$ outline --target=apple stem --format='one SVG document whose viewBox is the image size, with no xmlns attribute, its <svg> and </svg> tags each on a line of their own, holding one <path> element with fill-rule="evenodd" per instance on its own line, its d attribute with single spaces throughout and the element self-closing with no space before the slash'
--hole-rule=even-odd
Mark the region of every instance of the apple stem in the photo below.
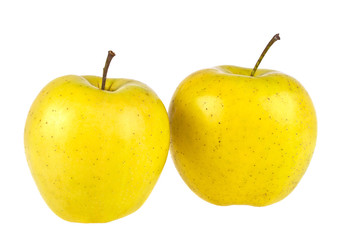
<svg viewBox="0 0 360 240">
<path fill-rule="evenodd" d="M 251 73 L 251 76 L 254 76 L 255 73 L 263 58 L 269 49 L 272 45 L 272 44 L 278 40 L 280 40 L 280 38 L 279 34 L 275 34 L 268 44 L 267 45 L 260 56 L 256 64 Z"/>
<path fill-rule="evenodd" d="M 106 78 L 109 66 L 112 59 L 115 55 L 116 54 L 112 51 L 110 50 L 109 49 L 108 54 L 105 65 L 103 69 L 102 85 L 101 88 L 103 91 L 105 88 Z"/>
</svg>

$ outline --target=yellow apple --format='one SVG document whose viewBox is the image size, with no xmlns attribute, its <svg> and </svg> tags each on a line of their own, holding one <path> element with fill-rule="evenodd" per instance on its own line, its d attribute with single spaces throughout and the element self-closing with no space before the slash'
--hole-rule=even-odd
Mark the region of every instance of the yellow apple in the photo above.
<svg viewBox="0 0 360 240">
<path fill-rule="evenodd" d="M 317 121 L 313 104 L 308 94 L 302 85 L 292 77 L 276 71 L 256 69 L 267 50 L 280 36 L 276 35 L 264 51 L 254 69 L 243 68 L 234 66 L 222 66 L 198 71 L 186 78 L 178 87 L 173 96 L 169 111 L 171 139 L 170 150 L 176 167 L 185 182 L 198 196 L 211 203 L 219 205 L 231 205 L 236 204 L 258 206 L 265 206 L 279 201 L 287 196 L 296 186 L 305 172 L 311 159 L 315 146 L 317 131 Z"/>
<path fill-rule="evenodd" d="M 49 83 L 39 94 L 32 105 L 27 118 L 24 137 L 25 150 L 27 159 L 32 175 L 43 198 L 50 208 L 59 216 L 67 221 L 88 223 L 93 222 L 108 222 L 127 215 L 137 210 L 144 202 L 152 190 L 162 170 L 167 157 L 169 142 L 169 125 L 167 113 L 162 102 L 154 92 L 146 85 L 138 81 L 127 79 L 106 79 L 107 66 L 111 62 L 107 60 L 107 65 L 104 69 L 104 77 L 67 75 L 56 79 Z M 104 82 L 103 90 L 100 88 Z"/>
</svg>

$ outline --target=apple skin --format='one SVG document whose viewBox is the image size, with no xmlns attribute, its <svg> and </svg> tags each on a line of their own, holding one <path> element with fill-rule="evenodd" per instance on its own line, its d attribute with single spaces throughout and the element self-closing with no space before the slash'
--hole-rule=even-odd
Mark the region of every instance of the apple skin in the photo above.
<svg viewBox="0 0 360 240">
<path fill-rule="evenodd" d="M 150 88 L 136 80 L 107 78 L 105 90 L 100 90 L 101 78 L 93 76 L 81 76 L 69 75 L 52 80 L 39 94 L 32 105 L 27 118 L 24 136 L 25 153 L 32 175 L 43 198 L 50 208 L 60 217 L 68 221 L 87 223 L 108 222 L 125 216 L 137 210 L 144 202 L 152 190 L 162 170 L 167 157 L 169 145 L 169 124 L 167 112 L 162 102 Z"/>
<path fill-rule="evenodd" d="M 170 149 L 176 168 L 187 185 L 201 198 L 216 205 L 241 205 L 264 206 L 280 201 L 288 195 L 296 186 L 304 174 L 310 162 L 315 147 L 317 132 L 317 121 L 314 107 L 308 94 L 298 81 L 291 77 L 276 71 L 258 69 L 254 77 L 249 76 L 252 69 L 242 68 L 234 66 L 221 66 L 209 69 L 201 70 L 187 77 L 178 87 L 172 98 L 169 110 L 169 114 L 171 138 Z"/>
</svg>

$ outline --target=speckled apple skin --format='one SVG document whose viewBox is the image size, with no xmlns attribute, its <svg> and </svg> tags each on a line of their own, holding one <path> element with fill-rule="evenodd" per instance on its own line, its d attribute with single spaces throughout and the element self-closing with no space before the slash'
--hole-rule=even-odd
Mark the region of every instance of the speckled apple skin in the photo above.
<svg viewBox="0 0 360 240">
<path fill-rule="evenodd" d="M 276 71 L 259 69 L 254 77 L 250 77 L 251 69 L 242 68 L 233 66 L 222 66 L 214 68 L 202 70 L 187 77 L 178 87 L 173 96 L 169 110 L 171 140 L 170 149 L 173 160 L 178 171 L 185 182 L 198 196 L 211 203 L 219 205 L 231 205 L 236 204 L 258 206 L 263 206 L 275 203 L 286 197 L 297 185 L 308 167 L 314 151 L 317 133 L 317 122 L 314 106 L 307 92 L 301 84 L 293 78 Z"/>
<path fill-rule="evenodd" d="M 169 144 L 169 124 L 166 110 L 162 102 L 150 88 L 139 82 L 127 79 L 107 79 L 105 90 L 100 90 L 101 78 L 92 76 L 78 76 L 70 75 L 55 79 L 46 86 L 37 97 L 32 105 L 27 118 L 24 137 L 25 150 L 27 161 L 33 177 L 42 196 L 50 208 L 59 216 L 67 221 L 90 223 L 111 221 L 127 215 L 137 210 L 144 202 L 152 190 L 162 170 L 167 157 Z"/>
</svg>

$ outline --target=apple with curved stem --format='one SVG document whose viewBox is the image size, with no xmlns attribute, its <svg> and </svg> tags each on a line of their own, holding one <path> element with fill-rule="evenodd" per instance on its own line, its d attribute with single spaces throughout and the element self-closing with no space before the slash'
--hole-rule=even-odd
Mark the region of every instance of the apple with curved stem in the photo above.
<svg viewBox="0 0 360 240">
<path fill-rule="evenodd" d="M 69 75 L 58 78 L 49 83 L 39 94 L 32 105 L 26 121 L 24 140 L 26 156 L 32 175 L 43 198 L 50 208 L 59 216 L 67 221 L 88 223 L 93 222 L 108 222 L 127 215 L 137 210 L 144 202 L 152 190 L 163 168 L 167 156 L 169 144 L 169 125 L 167 113 L 163 104 L 156 94 L 146 85 L 135 80 L 106 78 L 109 65 L 115 54 L 109 51 L 102 78 L 94 76 L 81 76 Z"/>
<path fill-rule="evenodd" d="M 219 205 L 230 205 L 237 204 L 257 206 L 263 206 L 275 203 L 286 197 L 296 186 L 304 174 L 310 162 L 315 147 L 317 131 L 317 122 L 314 106 L 308 94 L 302 85 L 293 78 L 277 71 L 257 69 L 266 52 L 274 42 L 280 39 L 277 33 L 265 48 L 254 68 L 250 69 L 227 65 L 201 70 L 194 73 L 181 82 L 173 96 L 169 111 L 171 139 L 170 148 L 173 160 L 178 171 L 185 182 L 198 196 L 211 203 Z"/>
</svg>

